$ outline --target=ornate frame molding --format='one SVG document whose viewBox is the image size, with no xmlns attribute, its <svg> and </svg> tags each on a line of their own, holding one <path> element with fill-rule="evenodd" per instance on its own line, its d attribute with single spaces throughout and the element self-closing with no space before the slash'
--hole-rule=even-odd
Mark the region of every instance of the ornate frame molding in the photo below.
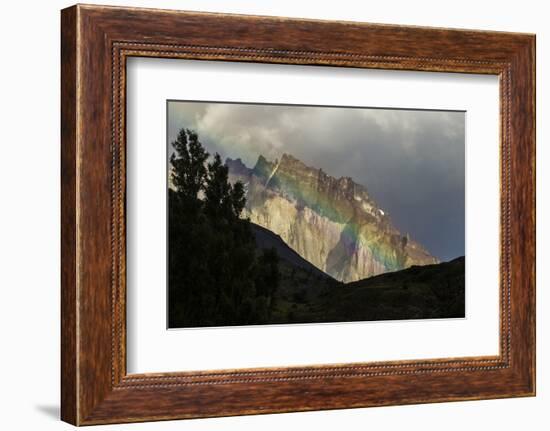
<svg viewBox="0 0 550 431">
<path fill-rule="evenodd" d="M 74 424 L 89 424 L 337 408 L 533 395 L 535 378 L 534 275 L 535 238 L 534 139 L 534 35 L 314 21 L 79 5 L 62 11 L 62 400 L 62 419 Z M 126 59 L 131 56 L 336 66 L 494 74 L 500 76 L 501 130 L 501 208 L 500 355 L 493 357 L 444 358 L 431 360 L 343 364 L 320 366 L 126 375 L 125 193 Z M 200 31 L 205 25 L 216 26 L 217 32 Z M 327 34 L 340 34 L 333 43 Z M 321 41 L 307 40 L 312 33 Z"/>
</svg>

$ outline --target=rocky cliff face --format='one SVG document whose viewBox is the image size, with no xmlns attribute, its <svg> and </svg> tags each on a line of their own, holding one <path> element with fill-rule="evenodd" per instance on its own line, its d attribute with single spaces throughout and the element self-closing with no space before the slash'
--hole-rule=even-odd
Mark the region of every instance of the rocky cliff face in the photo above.
<svg viewBox="0 0 550 431">
<path fill-rule="evenodd" d="M 403 269 L 411 266 L 438 263 L 437 259 L 432 256 L 419 244 L 400 232 L 393 226 L 389 217 L 369 196 L 366 189 L 348 177 L 335 178 L 328 175 L 320 169 L 309 167 L 291 155 L 283 154 L 280 160 L 270 161 L 261 156 L 252 170 L 245 166 L 240 159 L 226 161 L 232 182 L 240 181 L 245 185 L 247 201 L 246 214 L 253 222 L 268 229 L 277 234 L 298 253 L 318 268 L 340 281 L 347 282 L 355 281 L 386 272 Z"/>
</svg>

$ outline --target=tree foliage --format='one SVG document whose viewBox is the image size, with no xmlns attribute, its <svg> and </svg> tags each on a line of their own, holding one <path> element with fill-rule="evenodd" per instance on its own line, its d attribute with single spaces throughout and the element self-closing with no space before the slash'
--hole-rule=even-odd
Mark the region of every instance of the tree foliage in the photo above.
<svg viewBox="0 0 550 431">
<path fill-rule="evenodd" d="M 168 229 L 169 327 L 245 325 L 268 322 L 275 303 L 274 298 L 280 279 L 276 250 L 257 251 L 249 220 L 241 216 L 246 204 L 245 191 L 242 183 L 231 184 L 228 178 L 228 170 L 217 153 L 212 158 L 200 142 L 197 133 L 188 129 L 182 129 L 172 144 L 174 151 L 170 158 L 170 183 L 168 201 Z"/>
</svg>

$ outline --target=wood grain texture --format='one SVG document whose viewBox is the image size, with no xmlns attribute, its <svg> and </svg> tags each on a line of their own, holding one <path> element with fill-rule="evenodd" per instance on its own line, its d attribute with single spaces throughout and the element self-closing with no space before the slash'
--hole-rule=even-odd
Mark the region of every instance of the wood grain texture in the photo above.
<svg viewBox="0 0 550 431">
<path fill-rule="evenodd" d="M 75 425 L 372 406 L 535 395 L 535 186 L 534 85 L 535 39 L 533 35 L 320 21 L 93 6 L 75 6 L 62 12 L 62 419 Z M 500 76 L 501 132 L 501 211 L 500 354 L 495 357 L 440 358 L 428 360 L 277 368 L 126 375 L 125 338 L 125 249 L 126 59 L 133 56 L 253 62 L 495 74 Z"/>
<path fill-rule="evenodd" d="M 61 416 L 63 420 L 72 423 L 77 422 L 78 399 L 77 390 L 77 322 L 76 318 L 77 308 L 76 291 L 77 287 L 76 276 L 76 213 L 77 209 L 76 200 L 76 78 L 76 65 L 77 61 L 76 38 L 77 31 L 76 22 L 76 9 L 73 8 L 62 14 L 61 29 L 61 183 L 61 253 L 62 257 L 61 276 L 61 312 L 62 316 L 61 325 Z"/>
</svg>

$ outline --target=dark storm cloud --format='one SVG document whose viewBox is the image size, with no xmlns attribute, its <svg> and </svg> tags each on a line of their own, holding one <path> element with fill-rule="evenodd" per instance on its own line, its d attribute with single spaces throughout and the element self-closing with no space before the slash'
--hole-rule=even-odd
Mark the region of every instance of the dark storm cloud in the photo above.
<svg viewBox="0 0 550 431">
<path fill-rule="evenodd" d="M 168 138 L 172 142 L 181 126 L 195 129 L 211 153 L 218 152 L 224 157 L 241 158 L 251 168 L 260 154 L 269 159 L 279 158 L 285 152 L 292 154 L 308 165 L 320 168 L 334 177 L 349 176 L 366 187 L 382 209 L 389 213 L 394 223 L 403 234 L 407 232 L 440 259 L 447 260 L 464 254 L 465 230 L 465 116 L 464 112 L 337 108 L 180 102 L 169 102 Z"/>
</svg>

